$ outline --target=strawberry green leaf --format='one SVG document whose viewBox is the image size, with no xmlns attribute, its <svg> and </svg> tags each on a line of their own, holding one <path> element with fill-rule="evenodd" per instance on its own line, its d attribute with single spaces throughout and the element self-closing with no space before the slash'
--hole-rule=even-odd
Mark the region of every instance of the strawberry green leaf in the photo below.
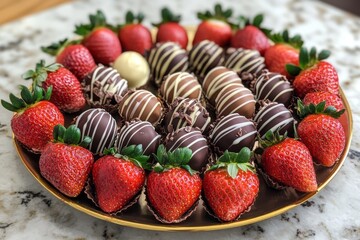
<svg viewBox="0 0 360 240">
<path fill-rule="evenodd" d="M 15 107 L 10 103 L 6 101 L 1 99 L 1 103 L 4 108 L 8 110 L 13 112 L 17 112 L 19 109 Z"/>
<path fill-rule="evenodd" d="M 238 163 L 244 163 L 248 162 L 251 156 L 251 150 L 249 148 L 245 147 L 243 148 L 242 148 L 238 154 L 237 153 L 236 160 L 234 160 Z"/>
<path fill-rule="evenodd" d="M 63 142 L 64 140 L 64 136 L 66 129 L 63 125 L 59 124 L 55 126 L 53 130 L 53 136 L 55 141 Z"/>
<path fill-rule="evenodd" d="M 257 27 L 260 27 L 262 22 L 263 22 L 264 17 L 263 16 L 262 14 L 257 14 L 259 15 L 256 15 L 253 21 L 253 24 L 251 24 Z"/>
<path fill-rule="evenodd" d="M 64 39 L 59 41 L 60 42 L 52 43 L 51 45 L 43 47 L 42 45 L 41 49 L 43 52 L 48 54 L 52 56 L 57 56 L 61 50 L 62 49 L 69 44 L 69 42 L 67 38 Z"/>
<path fill-rule="evenodd" d="M 30 91 L 27 87 L 26 87 L 22 89 L 21 92 L 21 96 L 23 100 L 24 100 L 26 104 L 31 104 L 33 101 L 32 95 Z"/>
<path fill-rule="evenodd" d="M 308 65 L 309 61 L 310 61 L 308 52 L 306 48 L 301 48 L 300 50 L 299 59 L 299 63 L 301 68 L 305 68 Z"/>
<path fill-rule="evenodd" d="M 295 76 L 299 75 L 300 71 L 301 73 L 301 68 L 295 65 L 291 64 L 286 64 L 286 70 L 291 76 Z"/>
<path fill-rule="evenodd" d="M 133 13 L 130 11 L 129 10 L 126 14 L 125 18 L 126 24 L 130 24 L 134 22 L 135 17 Z"/>
<path fill-rule="evenodd" d="M 75 126 L 77 125 L 70 125 L 66 130 L 64 134 L 64 143 L 71 144 L 78 144 L 81 138 L 81 134 L 80 129 Z"/>
<path fill-rule="evenodd" d="M 326 101 L 323 101 L 317 105 L 316 106 L 315 113 L 320 113 L 324 112 L 325 107 L 326 103 Z"/>
<path fill-rule="evenodd" d="M 166 169 L 159 163 L 157 163 L 153 168 L 154 171 L 158 173 L 160 173 L 164 171 Z"/>
<path fill-rule="evenodd" d="M 14 94 L 10 93 L 9 96 L 9 98 L 11 102 L 14 107 L 20 109 L 25 107 L 26 105 L 24 101 L 24 100 L 21 99 L 15 96 Z"/>
<path fill-rule="evenodd" d="M 332 53 L 328 50 L 323 50 L 319 53 L 318 58 L 319 62 L 320 61 L 328 58 L 331 54 Z"/>
<path fill-rule="evenodd" d="M 227 165 L 227 171 L 228 173 L 233 179 L 236 178 L 239 169 L 236 163 L 231 163 Z"/>
<path fill-rule="evenodd" d="M 193 175 L 197 173 L 197 172 L 192 169 L 189 165 L 182 165 L 181 168 L 182 168 L 189 172 L 191 176 L 192 175 Z"/>
<path fill-rule="evenodd" d="M 316 52 L 317 54 L 316 49 L 315 47 L 312 47 L 310 51 L 310 55 L 309 53 L 310 57 L 310 59 L 316 59 Z"/>
<path fill-rule="evenodd" d="M 29 70 L 27 71 L 23 74 L 20 76 L 25 80 L 27 80 L 32 79 L 35 74 L 36 74 L 34 70 Z"/>
</svg>

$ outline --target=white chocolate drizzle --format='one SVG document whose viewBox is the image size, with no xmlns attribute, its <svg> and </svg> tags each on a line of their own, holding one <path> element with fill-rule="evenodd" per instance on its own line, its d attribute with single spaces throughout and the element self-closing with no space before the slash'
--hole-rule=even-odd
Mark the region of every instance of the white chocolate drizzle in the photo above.
<svg viewBox="0 0 360 240">
<path fill-rule="evenodd" d="M 239 74 L 246 72 L 251 73 L 256 75 L 260 74 L 263 69 L 265 68 L 265 63 L 264 65 L 265 60 L 260 54 L 257 50 L 244 49 L 240 48 L 238 49 L 229 49 L 228 52 L 231 52 L 230 53 L 225 62 L 224 66 L 235 71 Z"/>
<path fill-rule="evenodd" d="M 172 42 L 166 42 L 157 45 L 156 47 L 151 49 L 149 55 L 148 60 L 150 67 L 153 79 L 157 85 L 160 85 L 163 80 L 163 78 L 167 75 L 177 72 L 188 71 L 188 59 L 186 51 L 177 44 Z"/>
</svg>

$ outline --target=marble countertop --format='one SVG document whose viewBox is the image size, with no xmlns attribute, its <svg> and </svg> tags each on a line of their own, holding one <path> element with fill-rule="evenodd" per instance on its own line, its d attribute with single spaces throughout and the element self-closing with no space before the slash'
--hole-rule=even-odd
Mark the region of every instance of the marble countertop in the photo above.
<svg viewBox="0 0 360 240">
<path fill-rule="evenodd" d="M 360 18 L 354 16 L 317 1 L 271 0 L 266 1 L 256 0 L 248 1 L 222 0 L 224 7 L 232 7 L 235 13 L 253 16 L 260 12 L 265 14 L 264 26 L 271 27 L 278 31 L 289 27 L 291 33 L 301 33 L 308 47 L 315 46 L 321 49 L 330 49 L 333 53 L 329 60 L 338 70 L 341 85 L 350 104 L 353 113 L 354 125 L 353 136 L 350 151 L 345 162 L 338 173 L 324 189 L 304 204 L 285 213 L 267 220 L 243 227 L 211 232 L 181 233 L 148 231 L 121 226 L 99 220 L 76 210 L 58 200 L 40 186 L 22 164 L 13 146 L 10 125 L 11 113 L 0 107 L 0 239 L 169 239 L 299 239 L 360 239 L 360 92 Z M 73 26 L 77 23 L 87 21 L 88 14 L 100 9 L 105 12 L 110 22 L 122 22 L 126 11 L 130 9 L 136 12 L 140 10 L 146 12 L 148 25 L 159 20 L 159 9 L 166 5 L 183 15 L 183 24 L 192 25 L 198 23 L 195 12 L 213 7 L 216 1 L 212 0 L 184 1 L 180 0 L 172 1 L 159 0 L 155 1 L 137 0 L 110 1 L 80 0 L 0 26 L 0 99 L 8 99 L 9 92 L 18 92 L 17 85 L 24 83 L 20 76 L 25 70 L 32 68 L 39 59 L 43 58 L 50 62 L 54 60 L 38 50 L 42 46 L 72 35 Z"/>
</svg>

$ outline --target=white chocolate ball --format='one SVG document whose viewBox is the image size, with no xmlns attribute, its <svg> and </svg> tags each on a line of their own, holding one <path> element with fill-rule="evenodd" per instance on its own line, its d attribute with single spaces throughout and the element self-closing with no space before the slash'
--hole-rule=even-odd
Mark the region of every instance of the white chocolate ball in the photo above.
<svg viewBox="0 0 360 240">
<path fill-rule="evenodd" d="M 136 52 L 132 51 L 128 51 L 121 54 L 114 62 L 113 66 L 120 74 L 120 76 L 128 81 L 128 88 L 135 88 L 140 87 L 146 84 L 149 78 L 150 69 L 148 64 L 145 58 L 140 54 Z"/>
</svg>

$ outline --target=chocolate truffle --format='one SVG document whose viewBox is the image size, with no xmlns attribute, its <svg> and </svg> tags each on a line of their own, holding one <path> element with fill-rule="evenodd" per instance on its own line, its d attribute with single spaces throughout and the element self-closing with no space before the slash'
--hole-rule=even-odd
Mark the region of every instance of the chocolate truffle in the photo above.
<svg viewBox="0 0 360 240">
<path fill-rule="evenodd" d="M 213 42 L 208 40 L 203 40 L 193 46 L 189 53 L 189 60 L 190 70 L 198 76 L 201 81 L 209 71 L 215 67 L 223 64 L 224 60 L 224 50 L 220 46 Z"/>
<path fill-rule="evenodd" d="M 233 113 L 217 120 L 209 136 L 210 137 L 210 141 L 213 146 L 216 153 L 221 154 L 227 150 L 233 152 L 239 152 L 243 147 L 247 147 L 252 149 L 255 142 L 256 137 L 257 133 L 256 128 L 253 122 L 242 116 L 236 113 Z"/>
<path fill-rule="evenodd" d="M 117 132 L 117 127 L 116 120 L 107 112 L 103 109 L 97 108 L 89 109 L 80 114 L 76 119 L 75 125 L 80 129 L 81 133 L 81 139 L 83 140 L 85 136 L 89 136 L 92 140 L 88 148 L 92 152 L 95 154 L 99 154 L 103 153 L 104 149 L 113 147 Z"/>
<path fill-rule="evenodd" d="M 154 81 L 159 87 L 165 76 L 177 72 L 182 72 L 188 70 L 188 59 L 187 52 L 183 49 L 177 44 L 173 42 L 165 42 L 161 43 L 157 43 L 149 52 L 148 60 L 150 67 L 151 72 L 151 76 Z"/>
<path fill-rule="evenodd" d="M 241 80 L 235 72 L 227 68 L 222 66 L 218 66 L 218 67 L 213 68 L 206 76 L 202 84 L 203 90 L 205 93 L 206 97 L 209 101 L 212 106 L 215 106 L 215 100 L 221 90 L 226 86 L 232 83 L 242 84 Z"/>
<path fill-rule="evenodd" d="M 120 102 L 119 107 L 119 114 L 124 120 L 129 121 L 133 120 L 137 118 L 141 120 L 150 122 L 154 126 L 158 124 L 162 117 L 163 109 L 161 103 L 155 95 L 150 92 L 146 90 L 130 90 L 124 97 L 122 101 Z"/>
<path fill-rule="evenodd" d="M 183 127 L 187 126 L 191 126 L 198 129 L 202 132 L 207 132 L 209 128 L 211 122 L 211 118 L 207 110 L 203 107 L 199 101 L 195 99 L 183 98 L 176 98 L 170 106 L 170 108 L 166 114 L 164 118 L 164 124 L 168 132 L 174 131 Z"/>
<path fill-rule="evenodd" d="M 135 120 L 130 122 L 126 122 L 120 129 L 118 135 L 115 145 L 119 153 L 123 148 L 133 145 L 141 144 L 145 155 L 152 155 L 150 154 L 155 153 L 159 145 L 161 136 L 156 132 L 154 127 L 148 121 Z"/>
<path fill-rule="evenodd" d="M 195 129 L 191 127 L 184 127 L 180 129 L 167 135 L 164 143 L 165 147 L 168 151 L 173 151 L 177 149 L 177 148 L 181 148 L 186 147 L 192 150 L 192 157 L 189 163 L 190 167 L 195 170 L 200 171 L 205 167 L 208 162 L 210 152 L 208 146 L 207 141 L 198 129 Z"/>
<path fill-rule="evenodd" d="M 82 82 L 82 86 L 86 97 L 87 102 L 90 106 L 95 108 L 99 107 L 104 108 L 109 111 L 114 111 L 119 103 L 128 90 L 128 84 L 126 80 L 121 77 L 117 70 L 111 67 L 107 67 L 102 65 L 98 65 L 89 75 L 86 76 Z"/>
<path fill-rule="evenodd" d="M 127 51 L 122 53 L 115 61 L 113 67 L 119 72 L 122 77 L 128 81 L 128 86 L 132 89 L 140 87 L 146 84 L 149 80 L 150 70 L 149 65 L 145 58 L 140 54 L 136 52 L 131 51 Z"/>
<path fill-rule="evenodd" d="M 215 101 L 216 102 L 215 109 L 216 107 L 217 116 L 219 117 L 227 115 L 231 113 L 237 113 L 248 118 L 252 118 L 255 111 L 255 101 L 254 96 L 250 90 L 241 84 L 233 83 L 226 86 L 219 92 L 218 96 Z"/>
<path fill-rule="evenodd" d="M 262 106 L 258 113 L 255 115 L 254 120 L 257 124 L 257 129 L 262 139 L 265 137 L 266 132 L 270 130 L 275 132 L 277 129 L 282 136 L 285 132 L 292 133 L 293 131 L 294 119 L 290 111 L 281 103 L 272 102 L 263 106 Z"/>
<path fill-rule="evenodd" d="M 268 100 L 274 102 L 283 103 L 287 107 L 290 105 L 293 94 L 294 89 L 290 84 L 286 77 L 278 73 L 270 72 L 264 69 L 263 72 L 256 80 L 253 88 L 255 97 L 257 101 L 262 100 Z"/>
<path fill-rule="evenodd" d="M 160 94 L 163 99 L 170 105 L 176 97 L 180 97 L 200 100 L 202 92 L 201 86 L 197 80 L 195 76 L 186 72 L 179 72 L 169 75 L 163 82 L 160 89 Z"/>
<path fill-rule="evenodd" d="M 226 53 L 226 59 L 224 65 L 226 67 L 233 70 L 238 73 L 239 77 L 240 75 L 245 72 L 250 73 L 255 75 L 259 75 L 264 68 L 265 70 L 265 63 L 264 65 L 265 60 L 260 54 L 257 50 L 244 49 L 240 48 L 236 49 L 237 48 L 229 48 Z"/>
</svg>

